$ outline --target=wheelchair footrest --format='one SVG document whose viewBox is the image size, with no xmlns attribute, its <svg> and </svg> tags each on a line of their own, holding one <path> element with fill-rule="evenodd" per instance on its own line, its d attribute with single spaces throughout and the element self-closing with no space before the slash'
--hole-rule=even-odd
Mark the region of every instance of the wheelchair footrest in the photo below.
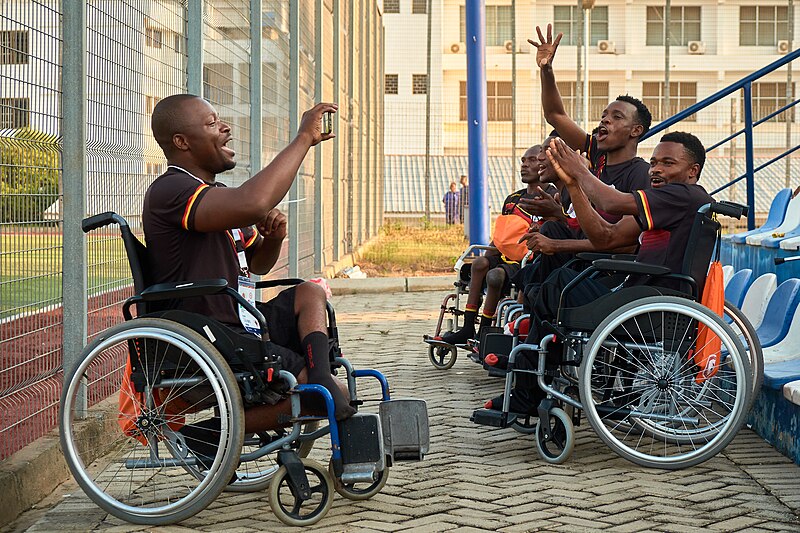
<svg viewBox="0 0 800 533">
<path fill-rule="evenodd" d="M 338 425 L 342 456 L 343 471 L 341 477 L 345 483 L 370 482 L 386 467 L 385 460 L 385 453 L 380 417 L 376 414 L 359 412 L 347 419 L 341 421 Z"/>
<path fill-rule="evenodd" d="M 422 460 L 429 448 L 429 425 L 426 401 L 418 399 L 395 399 L 381 402 L 379 409 L 383 432 L 383 441 L 386 454 L 391 457 L 392 461 L 415 460 Z"/>
<path fill-rule="evenodd" d="M 516 415 L 512 413 L 504 413 L 501 411 L 493 409 L 476 409 L 473 413 L 470 419 L 474 423 L 487 426 L 501 428 L 510 427 L 516 419 Z"/>
</svg>

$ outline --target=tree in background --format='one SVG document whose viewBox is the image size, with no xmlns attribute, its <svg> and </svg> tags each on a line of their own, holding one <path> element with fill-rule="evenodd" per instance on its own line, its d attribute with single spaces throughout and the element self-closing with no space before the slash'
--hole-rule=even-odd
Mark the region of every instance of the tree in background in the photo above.
<svg viewBox="0 0 800 533">
<path fill-rule="evenodd" d="M 23 128 L 14 131 L 10 136 L 0 135 L 0 223 L 43 223 L 44 211 L 57 200 L 59 192 L 60 158 L 60 146 L 56 137 L 30 128 Z"/>
</svg>

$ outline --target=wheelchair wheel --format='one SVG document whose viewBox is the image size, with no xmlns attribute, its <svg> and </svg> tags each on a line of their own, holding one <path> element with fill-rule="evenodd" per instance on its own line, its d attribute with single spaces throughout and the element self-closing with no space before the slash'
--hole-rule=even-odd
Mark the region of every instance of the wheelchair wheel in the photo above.
<svg viewBox="0 0 800 533">
<path fill-rule="evenodd" d="M 429 345 L 428 354 L 430 361 L 434 367 L 440 370 L 446 370 L 452 368 L 456 361 L 457 357 L 457 349 L 455 346 L 443 345 L 436 345 L 432 344 Z"/>
<path fill-rule="evenodd" d="M 69 468 L 84 492 L 99 506 L 116 517 L 135 524 L 162 525 L 178 522 L 194 515 L 209 505 L 222 491 L 236 469 L 243 440 L 243 410 L 236 380 L 227 363 L 212 345 L 200 335 L 182 325 L 164 319 L 141 318 L 109 328 L 86 347 L 77 366 L 67 378 L 61 399 L 60 426 L 61 445 Z M 90 403 L 105 393 L 92 393 L 104 385 L 120 383 L 129 354 L 137 372 L 125 383 L 135 383 L 117 397 L 116 392 L 107 403 L 114 412 L 104 419 L 105 428 L 91 432 L 80 420 L 88 415 L 83 405 L 82 392 L 88 390 Z M 191 473 L 202 468 L 207 473 L 200 480 Z"/>
<path fill-rule="evenodd" d="M 302 462 L 307 476 L 311 494 L 309 499 L 303 500 L 293 492 L 288 480 L 288 472 L 286 466 L 281 466 L 273 477 L 269 487 L 269 500 L 270 506 L 277 518 L 287 525 L 294 526 L 306 526 L 315 524 L 324 517 L 332 505 L 334 488 L 333 483 L 325 468 L 317 462 L 303 457 Z"/>
<path fill-rule="evenodd" d="M 547 462 L 553 464 L 562 464 L 569 458 L 574 448 L 574 428 L 571 417 L 563 409 L 555 407 L 549 411 L 550 436 L 545 438 L 545 428 L 540 419 L 536 425 L 536 444 L 539 455 Z"/>
<path fill-rule="evenodd" d="M 386 484 L 389 476 L 389 468 L 387 467 L 380 473 L 378 479 L 369 484 L 344 484 L 341 479 L 336 477 L 333 469 L 333 465 L 330 461 L 328 467 L 328 472 L 333 482 L 336 492 L 347 499 L 355 501 L 367 500 L 380 492 Z"/>
<path fill-rule="evenodd" d="M 590 338 L 580 367 L 579 392 L 588 421 L 603 441 L 621 456 L 641 466 L 674 469 L 696 465 L 714 456 L 732 440 L 745 420 L 752 393 L 752 372 L 744 347 L 731 328 L 705 307 L 684 298 L 656 296 L 629 303 L 616 310 L 601 323 Z M 702 324 L 720 339 L 722 350 L 727 352 L 713 377 L 701 379 L 693 355 L 702 346 L 697 346 L 697 328 Z"/>
<path fill-rule="evenodd" d="M 521 434 L 536 434 L 538 423 L 538 417 L 534 415 L 528 415 L 524 416 L 520 415 L 514 421 L 510 427 Z"/>
<path fill-rule="evenodd" d="M 252 461 L 242 461 L 237 468 L 235 480 L 225 487 L 226 492 L 254 492 L 265 490 L 269 485 L 273 476 L 279 467 L 273 453 Z M 256 451 L 261 447 L 263 440 L 260 435 L 253 435 L 245 438 L 242 455 Z M 308 456 L 314 445 L 314 440 L 309 440 L 299 444 L 296 449 L 299 457 L 304 458 Z M 319 421 L 311 421 L 302 425 L 302 433 L 311 433 L 319 427 Z"/>
</svg>

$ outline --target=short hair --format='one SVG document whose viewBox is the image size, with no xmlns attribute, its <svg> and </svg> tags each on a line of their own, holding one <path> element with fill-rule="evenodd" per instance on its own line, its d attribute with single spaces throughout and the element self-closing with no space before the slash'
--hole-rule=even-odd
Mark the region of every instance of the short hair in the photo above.
<svg viewBox="0 0 800 533">
<path fill-rule="evenodd" d="M 706 159 L 706 151 L 703 144 L 697 137 L 690 133 L 686 132 L 670 132 L 661 137 L 660 142 L 671 142 L 681 144 L 684 148 L 686 152 L 692 160 L 692 163 L 698 164 L 700 168 L 697 178 L 699 179 L 701 173 Z"/>
<path fill-rule="evenodd" d="M 172 139 L 174 134 L 183 132 L 187 125 L 187 118 L 183 111 L 183 106 L 187 101 L 199 98 L 197 95 L 189 94 L 175 94 L 167 97 L 159 101 L 154 108 L 151 119 L 151 127 L 154 137 L 166 155 L 173 150 Z"/>
<path fill-rule="evenodd" d="M 642 137 L 649 130 L 652 122 L 652 117 L 651 113 L 645 104 L 638 99 L 626 94 L 624 95 L 619 95 L 615 100 L 629 103 L 635 107 L 638 119 L 638 123 L 643 126 Z"/>
</svg>

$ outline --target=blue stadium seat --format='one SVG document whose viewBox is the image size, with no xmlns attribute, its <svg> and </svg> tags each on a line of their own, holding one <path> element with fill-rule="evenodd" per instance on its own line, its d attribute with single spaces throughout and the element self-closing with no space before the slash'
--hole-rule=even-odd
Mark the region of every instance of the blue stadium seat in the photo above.
<svg viewBox="0 0 800 533">
<path fill-rule="evenodd" d="M 734 243 L 745 244 L 747 236 L 770 231 L 780 226 L 784 219 L 791 196 L 793 190 L 786 188 L 779 191 L 774 198 L 770 206 L 767 219 L 761 227 L 749 231 L 728 236 L 723 236 L 723 240 L 728 240 L 728 238 Z"/>
<path fill-rule="evenodd" d="M 745 295 L 753 280 L 753 273 L 751 269 L 743 269 L 733 274 L 733 275 L 725 287 L 725 299 L 740 309 L 744 300 Z"/>
<path fill-rule="evenodd" d="M 763 321 L 756 331 L 758 337 L 763 348 L 773 346 L 782 340 L 786 335 L 800 299 L 800 279 L 792 278 L 780 284 L 775 291 L 767 307 Z"/>
</svg>

